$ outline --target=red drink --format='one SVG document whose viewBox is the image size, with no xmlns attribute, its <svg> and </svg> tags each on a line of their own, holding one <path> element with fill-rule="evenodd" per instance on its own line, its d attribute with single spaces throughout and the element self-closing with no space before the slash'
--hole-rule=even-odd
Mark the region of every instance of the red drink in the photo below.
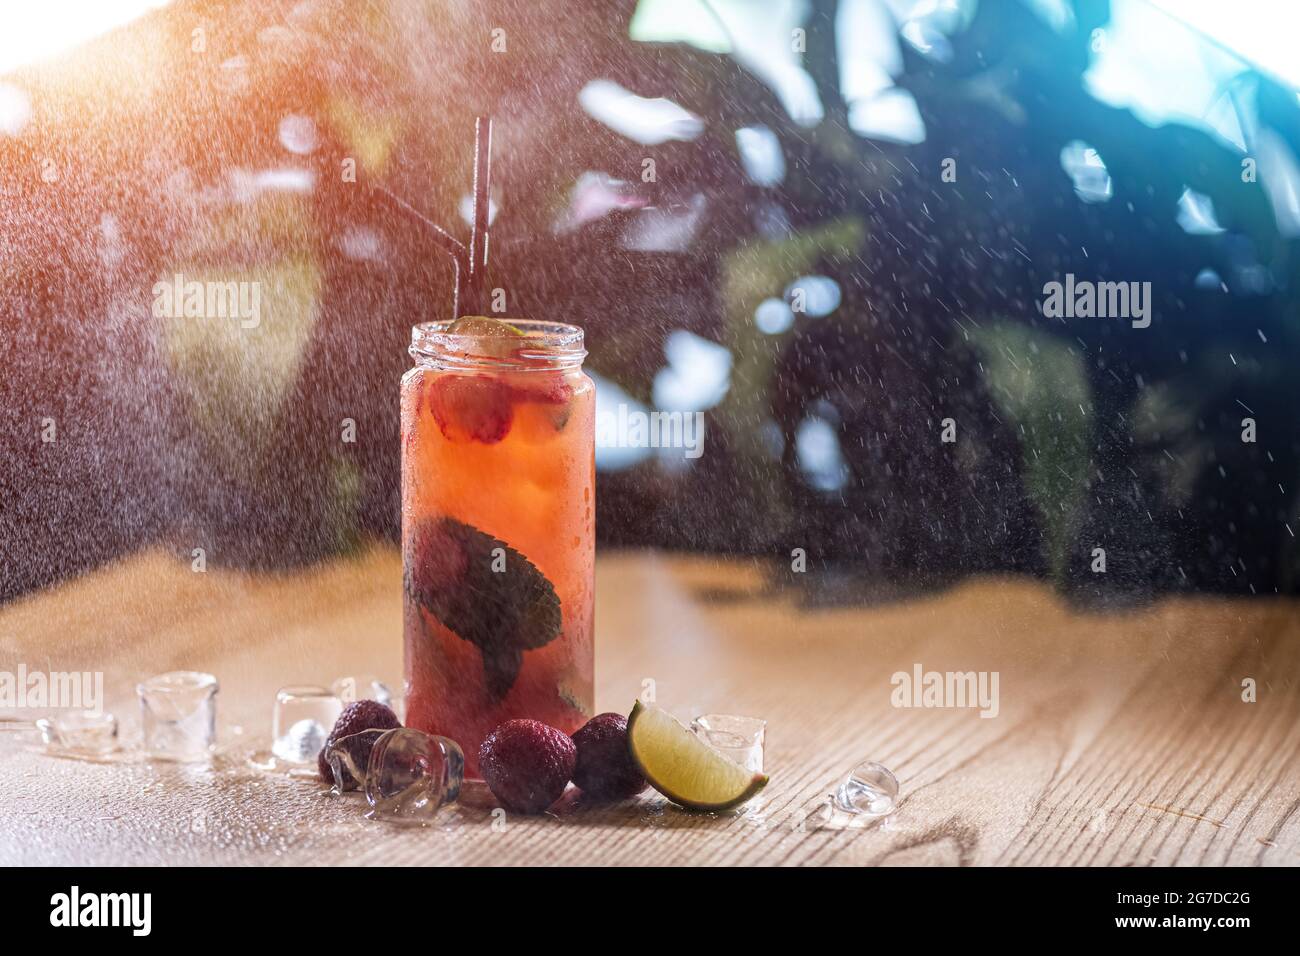
<svg viewBox="0 0 1300 956">
<path fill-rule="evenodd" d="M 462 319 L 457 323 L 430 323 L 415 327 L 410 351 L 417 363 L 402 382 L 406 724 L 456 740 L 464 750 L 467 776 L 478 777 L 478 750 L 482 739 L 504 719 L 535 718 L 571 734 L 591 716 L 593 703 L 594 449 L 594 384 L 581 370 L 583 334 L 577 327 L 548 323 Z"/>
</svg>

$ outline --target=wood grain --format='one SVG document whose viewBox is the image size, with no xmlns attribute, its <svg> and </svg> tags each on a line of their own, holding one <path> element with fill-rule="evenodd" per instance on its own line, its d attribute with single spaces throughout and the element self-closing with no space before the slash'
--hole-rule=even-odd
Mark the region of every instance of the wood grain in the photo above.
<svg viewBox="0 0 1300 956">
<path fill-rule="evenodd" d="M 548 817 L 495 819 L 479 794 L 426 830 L 396 829 L 364 820 L 358 801 L 321 796 L 315 784 L 253 773 L 243 757 L 266 742 L 273 691 L 283 684 L 325 682 L 345 673 L 374 672 L 397 683 L 400 673 L 400 565 L 395 551 L 377 547 L 356 558 L 294 574 L 260 577 L 212 568 L 202 575 L 161 552 L 149 552 L 0 610 L 0 669 L 104 670 L 108 701 L 129 737 L 139 734 L 133 683 L 142 675 L 184 667 L 213 671 L 221 681 L 222 756 L 207 770 L 138 763 L 104 765 L 45 757 L 28 732 L 0 732 L 0 864 L 210 864 L 843 864 L 1296 865 L 1300 855 L 1300 605 L 1278 599 L 1170 598 L 1124 614 L 1080 614 L 1038 582 L 985 578 L 917 599 L 894 603 L 806 602 L 806 590 L 774 586 L 762 564 L 639 553 L 602 554 L 597 572 L 598 708 L 625 711 L 651 680 L 659 702 L 683 718 L 711 710 L 767 717 L 769 786 L 759 804 L 740 814 L 712 817 L 680 812 L 654 795 L 614 807 L 585 807 L 572 799 Z M 919 663 L 927 670 L 999 672 L 1000 714 L 983 720 L 974 711 L 892 707 L 890 675 Z M 827 796 L 850 766 L 867 757 L 892 767 L 902 786 L 899 812 L 885 821 L 851 829 L 823 817 Z M 1258 701 L 1242 702 L 1242 679 L 1257 681 Z"/>
</svg>

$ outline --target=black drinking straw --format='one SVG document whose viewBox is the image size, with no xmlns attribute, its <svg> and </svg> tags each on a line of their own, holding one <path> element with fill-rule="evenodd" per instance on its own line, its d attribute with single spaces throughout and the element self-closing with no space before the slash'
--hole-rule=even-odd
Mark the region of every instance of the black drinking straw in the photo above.
<svg viewBox="0 0 1300 956">
<path fill-rule="evenodd" d="M 473 187 L 474 198 L 468 282 L 466 292 L 466 315 L 485 315 L 486 272 L 488 263 L 492 121 L 490 116 L 478 116 L 475 125 L 475 157 Z"/>
<path fill-rule="evenodd" d="M 468 250 L 464 244 L 409 203 L 379 183 L 374 183 L 373 188 L 430 229 L 434 240 L 452 259 L 454 275 L 452 318 L 456 319 L 463 315 L 480 315 L 484 313 L 488 248 L 488 225 L 492 119 L 488 116 L 478 116 L 476 120 L 475 135 L 473 219 L 470 246 Z"/>
</svg>

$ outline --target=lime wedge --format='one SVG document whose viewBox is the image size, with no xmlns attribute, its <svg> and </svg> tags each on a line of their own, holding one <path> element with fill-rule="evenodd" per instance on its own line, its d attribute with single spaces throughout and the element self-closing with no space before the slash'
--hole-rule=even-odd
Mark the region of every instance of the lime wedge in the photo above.
<svg viewBox="0 0 1300 956">
<path fill-rule="evenodd" d="M 522 337 L 525 333 L 515 325 L 500 319 L 483 316 L 473 316 L 467 315 L 456 319 L 447 329 L 448 334 L 490 337 Z"/>
<path fill-rule="evenodd" d="M 767 784 L 768 776 L 746 769 L 710 747 L 669 714 L 654 705 L 647 706 L 638 701 L 629 716 L 627 730 L 630 753 L 650 785 L 673 802 L 692 809 L 716 811 L 732 808 L 749 800 Z"/>
</svg>

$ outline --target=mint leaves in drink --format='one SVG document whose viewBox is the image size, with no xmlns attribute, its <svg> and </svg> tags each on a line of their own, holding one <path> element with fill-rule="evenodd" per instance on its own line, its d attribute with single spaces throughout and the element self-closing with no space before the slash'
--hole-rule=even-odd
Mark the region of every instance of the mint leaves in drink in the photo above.
<svg viewBox="0 0 1300 956">
<path fill-rule="evenodd" d="M 408 594 L 448 629 L 477 648 L 482 656 L 486 687 L 495 700 L 505 696 L 518 677 L 524 651 L 541 648 L 560 635 L 562 624 L 560 601 L 552 584 L 532 562 L 505 542 L 453 518 L 446 517 L 418 522 L 410 538 L 405 587 Z"/>
</svg>

